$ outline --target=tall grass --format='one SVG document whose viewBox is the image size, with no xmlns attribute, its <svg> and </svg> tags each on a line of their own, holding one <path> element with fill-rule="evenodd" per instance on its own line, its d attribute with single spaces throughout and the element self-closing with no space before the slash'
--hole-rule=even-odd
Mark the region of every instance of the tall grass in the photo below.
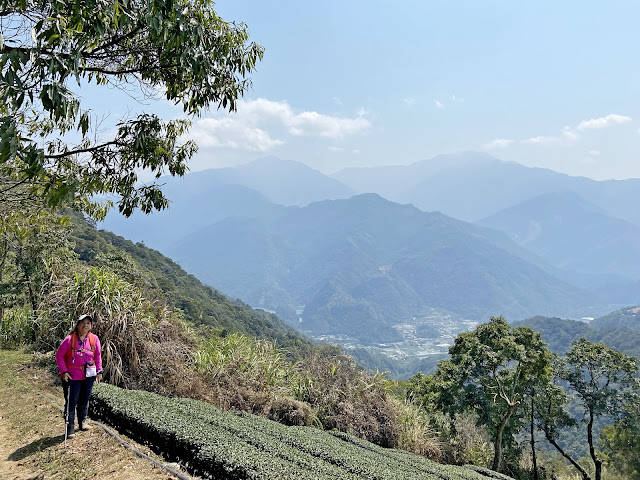
<svg viewBox="0 0 640 480">
<path fill-rule="evenodd" d="M 31 342 L 34 334 L 30 309 L 23 307 L 15 307 L 3 311 L 0 320 L 0 348 L 6 349 L 17 348 L 27 344 Z"/>
<path fill-rule="evenodd" d="M 401 449 L 425 456 L 433 460 L 440 461 L 443 459 L 443 445 L 439 439 L 439 434 L 431 426 L 428 414 L 420 403 L 408 399 L 403 403 L 398 402 L 398 410 L 399 430 L 397 447 Z"/>
<path fill-rule="evenodd" d="M 268 340 L 252 338 L 242 334 L 235 333 L 227 336 L 214 336 L 203 340 L 193 358 L 195 369 L 205 376 L 205 381 L 210 385 L 211 401 L 227 409 L 236 409 L 262 415 L 289 425 L 311 425 L 317 422 L 315 413 L 310 406 L 296 399 L 293 394 L 292 385 L 299 383 L 297 379 L 300 374 L 296 365 L 288 360 L 284 351 Z"/>
<path fill-rule="evenodd" d="M 165 304 L 151 302 L 145 299 L 139 289 L 105 267 L 79 267 L 76 271 L 63 276 L 53 276 L 48 287 L 48 293 L 39 308 L 37 318 L 38 342 L 41 349 L 50 350 L 57 348 L 62 338 L 70 332 L 79 314 L 88 313 L 94 316 L 93 331 L 101 339 L 105 379 L 117 385 L 129 386 L 143 377 L 145 371 L 160 359 L 148 358 L 154 344 L 177 334 L 165 325 L 169 322 L 170 313 Z M 179 357 L 185 348 L 180 347 L 174 356 Z"/>
</svg>

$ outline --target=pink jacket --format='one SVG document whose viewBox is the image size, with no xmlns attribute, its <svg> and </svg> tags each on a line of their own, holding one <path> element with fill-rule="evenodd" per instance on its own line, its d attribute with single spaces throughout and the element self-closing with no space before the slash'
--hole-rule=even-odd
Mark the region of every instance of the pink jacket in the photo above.
<svg viewBox="0 0 640 480">
<path fill-rule="evenodd" d="M 89 335 L 82 341 L 77 335 L 71 334 L 66 337 L 62 342 L 56 353 L 56 360 L 60 375 L 61 377 L 66 371 L 70 374 L 72 380 L 81 380 L 85 379 L 85 364 L 95 363 L 98 373 L 102 373 L 101 345 L 98 337 L 94 335 L 95 341 L 95 353 L 91 348 Z M 76 345 L 72 347 L 72 336 L 76 341 Z"/>
</svg>

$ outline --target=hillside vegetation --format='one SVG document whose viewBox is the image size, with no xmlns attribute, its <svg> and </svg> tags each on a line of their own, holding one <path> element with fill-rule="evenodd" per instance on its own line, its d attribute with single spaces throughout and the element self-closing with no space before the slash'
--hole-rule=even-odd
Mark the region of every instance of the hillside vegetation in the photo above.
<svg viewBox="0 0 640 480">
<path fill-rule="evenodd" d="M 102 340 L 106 382 L 132 389 L 142 389 L 164 395 L 200 399 L 226 408 L 257 414 L 290 425 L 304 425 L 347 432 L 386 447 L 397 447 L 441 458 L 440 444 L 421 415 L 419 406 L 404 403 L 390 395 L 390 384 L 383 374 L 370 375 L 356 365 L 352 358 L 333 347 L 316 347 L 297 335 L 274 315 L 252 310 L 239 302 L 233 302 L 187 275 L 175 264 L 154 251 L 97 231 L 76 218 L 71 222 L 54 215 L 27 214 L 12 217 L 13 225 L 3 231 L 6 239 L 3 264 L 2 317 L 0 339 L 2 348 L 28 347 L 43 352 L 54 350 L 70 329 L 79 314 L 87 311 L 94 314 L 94 331 Z"/>
<path fill-rule="evenodd" d="M 94 414 L 135 438 L 145 442 L 164 453 L 168 458 L 187 464 L 194 473 L 213 479 L 271 479 L 275 478 L 345 480 L 366 479 L 370 480 L 417 479 L 478 480 L 488 477 L 507 480 L 507 477 L 479 468 L 474 470 L 437 464 L 422 457 L 397 450 L 390 450 L 337 431 L 325 432 L 310 427 L 290 427 L 255 416 L 229 413 L 209 404 L 186 399 L 171 399 L 140 391 L 124 391 L 108 385 L 101 385 L 96 390 L 92 410 Z"/>
<path fill-rule="evenodd" d="M 200 283 L 157 252 L 94 229 L 77 218 L 69 221 L 52 214 L 29 211 L 5 217 L 1 301 L 0 340 L 3 348 L 25 347 L 46 353 L 56 348 L 79 314 L 88 311 L 95 315 L 94 330 L 103 344 L 106 382 L 125 389 L 103 405 L 124 425 L 138 425 L 151 438 L 185 445 L 182 451 L 195 451 L 211 465 L 238 473 L 235 479 L 270 474 L 280 468 L 304 479 L 302 470 L 321 471 L 339 478 L 385 478 L 412 466 L 440 479 L 454 479 L 476 474 L 410 458 L 399 449 L 445 463 L 474 464 L 481 473 L 488 467 L 522 480 L 537 472 L 539 479 L 570 478 L 568 467 L 555 458 L 528 447 L 529 438 L 534 446 L 543 438 L 560 452 L 562 432 L 575 430 L 580 418 L 596 418 L 586 426 L 590 431 L 603 425 L 602 451 L 575 461 L 587 478 L 601 480 L 603 470 L 612 479 L 632 471 L 633 466 L 619 468 L 607 460 L 626 448 L 624 438 L 634 438 L 637 359 L 579 337 L 557 364 L 538 333 L 526 327 L 510 327 L 501 316 L 457 336 L 449 359 L 440 362 L 433 376 L 418 375 L 409 382 L 390 382 L 383 373 L 368 374 L 339 348 L 310 344 L 270 313 L 255 312 L 240 302 L 234 302 Z M 599 374 L 615 387 L 593 394 L 585 390 L 583 359 L 592 359 Z M 164 421 L 158 424 L 156 418 L 180 419 L 174 408 L 203 413 L 197 426 Z M 569 408 L 568 395 L 584 398 L 582 411 Z M 607 394 L 606 412 L 588 399 Z M 140 395 L 152 417 L 133 407 Z M 324 446 L 311 452 L 303 441 Z M 597 438 L 590 434 L 588 441 L 594 452 Z M 224 451 L 219 450 L 218 438 L 226 438 Z M 237 413 L 232 417 L 210 405 Z M 391 472 L 370 469 L 388 465 Z M 364 450 L 352 453 L 350 443 Z M 568 459 L 574 453 L 562 450 Z"/>
<path fill-rule="evenodd" d="M 122 275 L 127 276 L 148 292 L 154 291 L 161 292 L 169 305 L 182 312 L 185 319 L 194 325 L 208 325 L 220 331 L 238 332 L 275 341 L 280 345 L 295 348 L 309 349 L 311 345 L 301 334 L 274 315 L 265 311 L 253 309 L 238 299 L 233 300 L 184 271 L 179 265 L 157 251 L 146 247 L 140 243 L 136 244 L 105 230 L 97 230 L 79 217 L 75 217 L 70 235 L 70 240 L 80 261 L 93 265 L 99 265 L 108 263 Z"/>
</svg>

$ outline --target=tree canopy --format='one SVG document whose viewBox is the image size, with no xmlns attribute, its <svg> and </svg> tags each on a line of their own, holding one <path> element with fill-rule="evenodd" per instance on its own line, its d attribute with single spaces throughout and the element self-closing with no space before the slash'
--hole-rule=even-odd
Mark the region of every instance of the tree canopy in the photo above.
<svg viewBox="0 0 640 480">
<path fill-rule="evenodd" d="M 250 41 L 246 25 L 226 22 L 217 15 L 210 0 L 0 0 L 0 152 L 1 200 L 13 197 L 19 185 L 27 186 L 29 192 L 43 198 L 49 206 L 73 204 L 98 217 L 102 211 L 90 202 L 91 195 L 103 193 L 117 194 L 119 211 L 128 216 L 138 207 L 145 212 L 166 207 L 168 203 L 157 184 L 139 185 L 137 172 L 145 168 L 158 178 L 163 174 L 184 175 L 188 159 L 197 151 L 192 141 L 180 142 L 190 123 L 189 119 L 211 106 L 234 111 L 237 100 L 250 86 L 249 74 L 263 55 L 263 48 Z M 143 112 L 117 122 L 112 136 L 105 138 L 98 127 L 98 117 L 83 107 L 78 92 L 86 84 L 135 90 L 141 96 L 161 97 L 182 106 L 187 118 L 166 121 L 153 114 Z"/>
<path fill-rule="evenodd" d="M 531 386 L 549 378 L 551 373 L 551 355 L 539 333 L 525 327 L 512 328 L 503 317 L 492 317 L 490 322 L 480 325 L 474 331 L 459 333 L 449 351 L 451 358 L 440 363 L 436 372 L 425 385 L 426 394 L 432 397 L 425 400 L 452 414 L 470 409 L 477 411 L 480 420 L 491 430 L 494 442 L 494 455 L 492 469 L 499 471 L 503 455 L 503 435 L 509 424 L 519 419 L 525 411 L 523 399 Z"/>
</svg>

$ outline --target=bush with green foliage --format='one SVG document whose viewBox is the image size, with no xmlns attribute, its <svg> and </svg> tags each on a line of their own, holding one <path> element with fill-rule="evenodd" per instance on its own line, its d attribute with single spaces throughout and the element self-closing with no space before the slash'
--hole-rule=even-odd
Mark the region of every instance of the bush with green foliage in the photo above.
<svg viewBox="0 0 640 480">
<path fill-rule="evenodd" d="M 171 399 L 146 392 L 121 390 L 109 385 L 101 384 L 95 390 L 90 412 L 120 430 L 162 452 L 170 458 L 188 464 L 194 473 L 208 478 L 231 479 L 262 479 L 281 478 L 338 480 L 343 479 L 393 480 L 408 479 L 475 480 L 487 479 L 488 472 L 477 472 L 466 468 L 441 465 L 404 451 L 383 448 L 344 433 L 322 431 L 307 427 L 289 427 L 253 415 L 228 413 L 207 403 L 184 399 Z M 492 478 L 508 479 L 495 473 Z"/>
</svg>

